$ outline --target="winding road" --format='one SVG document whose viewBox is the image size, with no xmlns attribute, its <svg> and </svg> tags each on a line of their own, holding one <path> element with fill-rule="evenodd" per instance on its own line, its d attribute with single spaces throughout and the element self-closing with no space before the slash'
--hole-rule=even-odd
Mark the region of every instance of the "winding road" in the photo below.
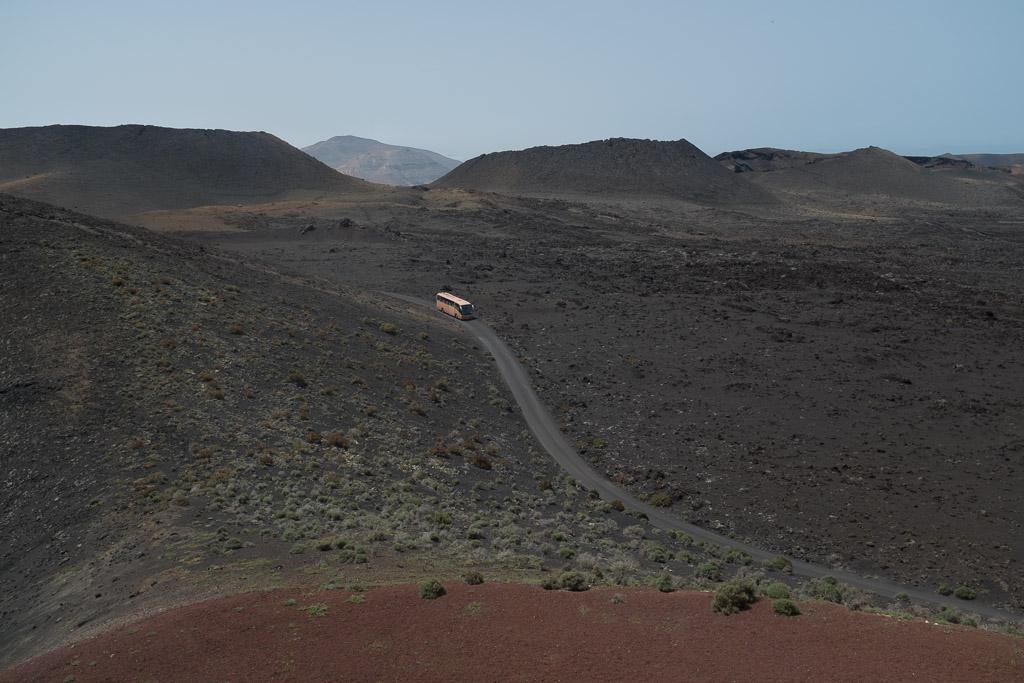
<svg viewBox="0 0 1024 683">
<path fill-rule="evenodd" d="M 746 552 L 757 562 L 773 560 L 778 554 L 738 541 L 685 521 L 673 515 L 666 508 L 658 508 L 640 500 L 616 485 L 588 465 L 569 442 L 531 386 L 527 373 L 510 348 L 497 335 L 493 329 L 480 319 L 459 322 L 462 329 L 476 338 L 495 359 L 500 373 L 511 391 L 529 427 L 542 446 L 567 474 L 589 489 L 596 490 L 603 500 L 620 500 L 627 508 L 644 513 L 651 524 L 661 529 L 685 532 L 695 539 Z M 824 567 L 791 558 L 793 574 L 807 578 L 833 577 L 853 587 L 890 599 L 903 592 L 915 603 L 951 607 L 961 611 L 997 620 L 1018 621 L 1022 615 L 1016 612 L 980 603 L 968 602 L 877 577 L 859 575 L 844 569 Z M 418 298 L 391 292 L 382 292 L 388 296 L 413 304 L 433 308 L 432 302 Z"/>
</svg>

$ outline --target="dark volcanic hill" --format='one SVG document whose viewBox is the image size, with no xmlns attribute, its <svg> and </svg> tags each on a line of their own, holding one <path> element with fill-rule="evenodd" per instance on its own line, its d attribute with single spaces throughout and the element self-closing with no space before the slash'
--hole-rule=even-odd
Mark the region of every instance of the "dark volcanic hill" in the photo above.
<svg viewBox="0 0 1024 683">
<path fill-rule="evenodd" d="M 827 201 L 860 202 L 867 199 L 920 202 L 969 206 L 990 205 L 1018 205 L 1022 200 L 1019 188 L 1003 174 L 998 174 L 985 169 L 950 169 L 926 167 L 882 148 L 869 147 L 833 155 L 824 155 L 769 172 L 743 174 L 772 191 L 808 199 L 819 198 Z"/>
<path fill-rule="evenodd" d="M 1003 167 L 1017 165 L 1024 165 L 1024 153 L 1006 154 L 947 154 L 941 156 L 966 160 L 978 165 L 997 167 Z"/>
<path fill-rule="evenodd" d="M 722 153 L 713 158 L 731 171 L 738 172 L 761 171 L 770 171 L 802 165 L 829 156 L 825 154 L 773 148 L 756 148 Z"/>
<path fill-rule="evenodd" d="M 262 132 L 237 132 L 222 130 L 176 129 L 139 125 L 101 127 L 59 125 L 0 130 L 0 191 L 110 217 L 119 217 L 156 209 L 174 209 L 213 204 L 246 203 L 282 198 L 300 191 L 327 192 L 357 192 L 371 187 L 362 181 L 342 175 L 272 135 Z"/>
<path fill-rule="evenodd" d="M 424 184 L 433 182 L 459 165 L 458 161 L 428 150 L 387 144 L 374 140 L 349 135 L 333 137 L 303 148 L 305 152 L 342 173 L 373 182 L 402 186 Z"/>
<path fill-rule="evenodd" d="M 520 151 L 508 151 L 481 155 L 464 163 L 435 183 L 441 187 L 454 187 L 510 194 L 664 196 L 708 204 L 764 203 L 774 201 L 768 193 L 738 178 L 686 140 L 668 142 L 636 139 L 614 138 L 581 144 L 535 147 Z"/>
</svg>

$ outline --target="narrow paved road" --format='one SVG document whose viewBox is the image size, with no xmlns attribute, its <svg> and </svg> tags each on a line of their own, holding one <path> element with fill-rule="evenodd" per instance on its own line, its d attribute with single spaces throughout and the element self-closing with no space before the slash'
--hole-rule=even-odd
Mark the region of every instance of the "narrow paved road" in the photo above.
<svg viewBox="0 0 1024 683">
<path fill-rule="evenodd" d="M 463 330 L 474 336 L 494 358 L 501 374 L 517 402 L 533 434 L 564 471 L 587 488 L 596 490 L 604 500 L 621 500 L 627 508 L 644 513 L 652 524 L 658 528 L 685 532 L 695 539 L 745 551 L 756 561 L 769 561 L 778 555 L 681 520 L 666 509 L 653 506 L 638 499 L 603 476 L 587 464 L 562 433 L 557 424 L 531 386 L 528 375 L 511 350 L 485 322 L 478 320 L 459 322 Z M 833 577 L 846 584 L 892 600 L 897 594 L 904 593 L 914 602 L 921 604 L 947 605 L 960 611 L 977 614 L 992 619 L 1018 621 L 1022 614 L 979 603 L 960 600 L 911 586 L 905 586 L 883 578 L 864 576 L 842 569 L 833 569 L 793 559 L 793 574 L 807 578 Z M 385 291 L 388 296 L 419 306 L 434 307 L 430 301 Z"/>
</svg>

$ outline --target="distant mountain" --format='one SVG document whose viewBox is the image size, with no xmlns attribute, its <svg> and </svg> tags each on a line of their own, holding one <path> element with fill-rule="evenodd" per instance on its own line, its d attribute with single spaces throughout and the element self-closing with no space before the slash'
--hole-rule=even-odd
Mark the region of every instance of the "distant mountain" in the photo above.
<svg viewBox="0 0 1024 683">
<path fill-rule="evenodd" d="M 756 148 L 722 153 L 713 158 L 727 168 L 735 172 L 770 171 L 802 165 L 814 160 L 830 156 L 826 154 L 772 148 Z"/>
<path fill-rule="evenodd" d="M 1024 165 L 1024 153 L 998 154 L 954 154 L 946 153 L 941 156 L 967 160 L 978 165 L 991 166 L 1001 166 Z"/>
<path fill-rule="evenodd" d="M 941 157 L 959 159 L 968 161 L 976 165 L 993 168 L 1016 175 L 1024 176 L 1024 153 L 1002 154 L 961 154 L 955 155 L 946 153 Z"/>
<path fill-rule="evenodd" d="M 342 175 L 269 133 L 166 128 L 142 125 L 102 127 L 56 125 L 43 127 L 0 129 L 0 191 L 116 219 L 150 210 L 268 201 L 308 192 L 352 193 L 369 190 L 373 187 L 361 180 Z"/>
<path fill-rule="evenodd" d="M 346 135 L 334 137 L 303 148 L 305 152 L 329 166 L 345 174 L 373 182 L 402 186 L 425 184 L 432 182 L 458 166 L 460 162 L 428 150 L 386 144 L 375 140 Z"/>
<path fill-rule="evenodd" d="M 847 152 L 828 154 L 762 148 L 729 152 L 716 157 L 721 164 L 782 197 L 788 196 L 802 202 L 820 200 L 830 203 L 861 203 L 870 197 L 872 202 L 890 200 L 971 206 L 1021 204 L 1020 186 L 1005 174 L 976 166 L 966 160 L 937 157 L 903 157 L 879 147 L 868 147 Z"/>
<path fill-rule="evenodd" d="M 775 202 L 770 194 L 730 172 L 686 140 L 668 142 L 649 140 L 616 138 L 580 144 L 536 147 L 520 151 L 508 151 L 486 154 L 467 161 L 435 183 L 439 187 L 456 187 L 511 194 L 574 195 L 667 196 L 701 203 L 718 204 Z"/>
</svg>

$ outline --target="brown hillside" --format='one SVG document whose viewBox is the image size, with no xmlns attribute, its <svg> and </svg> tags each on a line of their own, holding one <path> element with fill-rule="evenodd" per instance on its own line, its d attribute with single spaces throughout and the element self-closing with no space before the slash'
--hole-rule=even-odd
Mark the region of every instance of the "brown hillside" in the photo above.
<svg viewBox="0 0 1024 683">
<path fill-rule="evenodd" d="M 175 129 L 141 125 L 102 127 L 58 125 L 0 130 L 0 191 L 109 217 L 121 217 L 149 210 L 183 208 L 213 204 L 235 204 L 279 198 L 301 191 L 326 192 L 357 192 L 371 187 L 367 183 L 341 174 L 268 133 L 218 130 Z"/>
<path fill-rule="evenodd" d="M 292 589 L 238 595 L 171 610 L 50 653 L 0 675 L 2 682 L 161 680 L 430 681 L 888 681 L 1020 681 L 1024 655 L 1018 638 L 961 627 L 935 625 L 855 612 L 828 603 L 803 602 L 799 617 L 776 615 L 765 598 L 748 610 L 728 617 L 711 612 L 709 594 L 619 588 L 578 592 L 547 592 L 535 587 L 494 583 L 472 586 L 451 580 L 446 595 L 434 600 L 420 600 L 416 586 L 391 586 L 368 590 L 330 590 L 314 592 Z"/>
<path fill-rule="evenodd" d="M 765 203 L 774 201 L 768 193 L 736 177 L 686 140 L 667 142 L 647 140 L 616 138 L 573 145 L 535 147 L 524 150 L 485 154 L 465 162 L 435 183 L 439 187 L 455 187 L 511 194 L 653 196 L 665 196 L 708 204 Z"/>
</svg>

